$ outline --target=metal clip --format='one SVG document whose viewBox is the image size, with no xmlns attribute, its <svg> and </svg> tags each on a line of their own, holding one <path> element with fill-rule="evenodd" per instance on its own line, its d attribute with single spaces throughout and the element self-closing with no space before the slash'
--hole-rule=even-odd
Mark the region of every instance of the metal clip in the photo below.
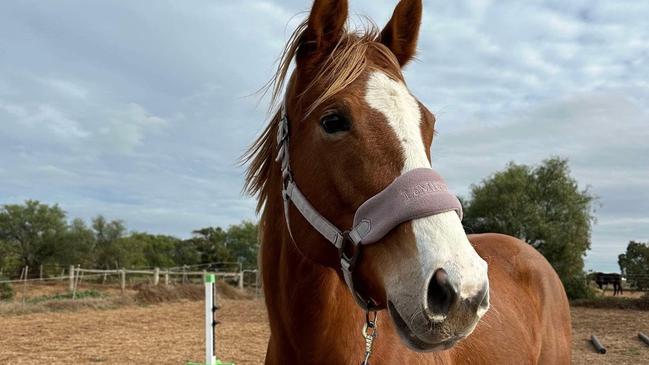
<svg viewBox="0 0 649 365">
<path fill-rule="evenodd" d="M 286 144 L 282 143 L 279 147 L 279 149 L 276 157 L 275 160 L 277 162 L 283 161 L 285 152 Z"/>
<path fill-rule="evenodd" d="M 377 336 L 377 323 L 378 313 L 375 311 L 366 311 L 366 321 L 364 325 L 362 330 L 362 334 L 365 340 L 365 349 L 364 358 L 360 365 L 369 365 L 369 359 L 372 353 L 373 349 L 373 342 Z M 371 317 L 370 313 L 373 315 Z"/>
</svg>

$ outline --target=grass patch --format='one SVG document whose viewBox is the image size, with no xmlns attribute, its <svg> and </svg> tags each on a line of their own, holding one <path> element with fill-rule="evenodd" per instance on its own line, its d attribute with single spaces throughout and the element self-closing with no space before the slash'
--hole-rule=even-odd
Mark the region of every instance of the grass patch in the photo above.
<svg viewBox="0 0 649 365">
<path fill-rule="evenodd" d="M 624 352 L 625 355 L 630 356 L 639 356 L 642 354 L 640 349 L 637 347 L 629 347 L 631 348 L 627 348 Z"/>
<path fill-rule="evenodd" d="M 30 298 L 26 301 L 29 303 L 39 303 L 51 301 L 69 300 L 73 299 L 73 293 L 58 293 L 53 295 L 46 295 Z M 81 300 L 89 298 L 101 298 L 105 296 L 103 294 L 95 290 L 87 290 L 83 291 L 78 291 L 74 296 L 74 300 Z"/>
<path fill-rule="evenodd" d="M 138 284 L 133 287 L 135 294 L 131 289 L 124 295 L 109 295 L 99 290 L 93 289 L 77 291 L 73 300 L 72 293 L 66 292 L 28 298 L 23 302 L 22 300 L 6 301 L 0 302 L 0 316 L 7 315 L 15 315 L 48 312 L 76 311 L 86 309 L 95 310 L 114 309 L 125 306 L 134 305 L 148 305 L 169 302 L 175 302 L 184 300 L 197 301 L 204 301 L 204 286 L 195 284 L 167 286 L 162 285 L 154 286 L 146 284 Z M 250 299 L 252 296 L 221 281 L 217 281 L 217 289 L 219 298 L 228 299 Z"/>
<path fill-rule="evenodd" d="M 0 316 L 7 315 L 22 315 L 35 313 L 52 312 L 72 312 L 87 309 L 95 310 L 114 309 L 124 306 L 130 301 L 119 298 L 89 298 L 81 300 L 63 299 L 57 300 L 34 303 L 10 302 L 0 303 Z"/>
</svg>

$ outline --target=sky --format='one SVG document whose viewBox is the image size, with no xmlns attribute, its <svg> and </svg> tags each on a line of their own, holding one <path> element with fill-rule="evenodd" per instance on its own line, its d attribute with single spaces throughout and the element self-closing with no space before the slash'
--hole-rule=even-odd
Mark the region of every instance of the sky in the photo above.
<svg viewBox="0 0 649 365">
<path fill-rule="evenodd" d="M 50 204 L 57 203 L 72 217 L 88 219 L 100 213 L 111 219 L 123 219 L 130 229 L 188 237 L 195 228 L 235 224 L 244 219 L 256 220 L 254 200 L 241 194 L 244 170 L 236 162 L 267 122 L 267 100 L 254 93 L 271 77 L 281 50 L 294 27 L 307 15 L 311 1 L 209 0 L 104 1 L 60 0 L 55 7 L 46 1 L 0 1 L 0 205 L 34 199 Z M 467 197 L 472 186 L 512 162 L 534 165 L 551 156 L 568 157 L 574 178 L 599 197 L 586 269 L 618 272 L 617 255 L 624 251 L 629 240 L 649 241 L 649 25 L 649 1 L 425 1 L 417 60 L 405 68 L 408 87 L 436 116 L 438 135 L 432 148 L 432 162 L 456 193 Z M 396 0 L 352 0 L 349 7 L 353 15 L 367 15 L 381 27 L 388 21 Z M 358 16 L 351 23 L 363 23 Z"/>
</svg>

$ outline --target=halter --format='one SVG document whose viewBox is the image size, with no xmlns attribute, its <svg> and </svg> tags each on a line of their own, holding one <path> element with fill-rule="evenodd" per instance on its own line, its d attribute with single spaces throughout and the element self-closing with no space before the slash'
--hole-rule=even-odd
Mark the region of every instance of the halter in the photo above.
<svg viewBox="0 0 649 365">
<path fill-rule="evenodd" d="M 339 253 L 341 268 L 345 282 L 359 306 L 368 311 L 376 308 L 376 302 L 369 298 L 365 298 L 354 289 L 353 271 L 359 259 L 362 245 L 372 244 L 384 237 L 393 228 L 404 222 L 449 211 L 455 211 L 462 220 L 462 207 L 456 196 L 450 193 L 442 177 L 431 168 L 417 168 L 400 175 L 383 190 L 366 201 L 356 210 L 352 228 L 343 232 L 339 229 L 317 211 L 309 202 L 297 186 L 293 178 L 290 166 L 289 147 L 289 123 L 286 111 L 286 99 L 281 108 L 280 122 L 277 134 L 278 153 L 275 161 L 281 162 L 283 185 L 282 193 L 285 218 L 289 234 L 293 240 L 290 226 L 289 213 L 290 202 L 294 205 L 304 218 L 326 239 L 335 246 Z M 350 244 L 353 248 L 351 256 L 346 253 Z"/>
</svg>

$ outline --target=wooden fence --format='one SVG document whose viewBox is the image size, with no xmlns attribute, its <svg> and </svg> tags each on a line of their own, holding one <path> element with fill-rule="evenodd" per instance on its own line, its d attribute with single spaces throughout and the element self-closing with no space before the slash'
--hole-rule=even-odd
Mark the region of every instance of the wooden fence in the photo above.
<svg viewBox="0 0 649 365">
<path fill-rule="evenodd" d="M 163 276 L 165 285 L 170 285 L 170 276 L 182 276 L 182 281 L 186 282 L 188 277 L 193 276 L 197 276 L 204 277 L 208 274 L 213 274 L 218 278 L 227 278 L 236 279 L 239 289 L 243 289 L 244 285 L 244 273 L 253 273 L 257 275 L 257 270 L 242 270 L 238 272 L 209 272 L 205 270 L 201 271 L 191 271 L 183 270 L 179 271 L 175 270 L 155 268 L 151 270 L 113 269 L 115 270 L 88 269 L 77 267 L 71 265 L 69 269 L 69 290 L 74 294 L 79 283 L 83 278 L 85 274 L 104 276 L 104 278 L 109 275 L 116 275 L 120 277 L 120 287 L 123 292 L 126 288 L 127 275 L 153 275 L 152 283 L 155 286 L 159 285 L 161 275 Z M 259 281 L 256 276 L 255 282 Z"/>
</svg>

